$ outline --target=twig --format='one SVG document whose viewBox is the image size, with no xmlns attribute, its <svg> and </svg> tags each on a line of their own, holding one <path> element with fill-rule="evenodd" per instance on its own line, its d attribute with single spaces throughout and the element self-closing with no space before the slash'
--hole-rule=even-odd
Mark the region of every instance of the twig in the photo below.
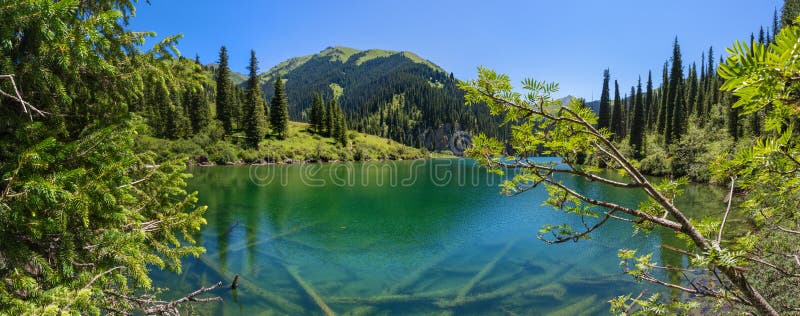
<svg viewBox="0 0 800 316">
<path fill-rule="evenodd" d="M 177 306 L 183 303 L 190 302 L 205 302 L 222 301 L 222 297 L 197 298 L 197 296 L 222 286 L 222 282 L 221 281 L 209 287 L 199 289 L 177 300 L 163 304 L 155 305 L 145 309 L 144 313 L 148 315 L 181 315 L 177 307 Z"/>
<path fill-rule="evenodd" d="M 49 113 L 38 109 L 28 102 L 24 100 L 15 82 L 13 74 L 0 74 L 0 78 L 8 78 L 11 82 L 15 95 L 8 94 L 4 91 L 0 90 L 0 95 L 10 98 L 16 101 L 21 104 L 24 113 L 28 114 L 31 121 L 33 120 L 32 113 L 33 111 L 42 116 L 44 116 Z"/>
<path fill-rule="evenodd" d="M 719 246 L 721 242 L 724 227 L 726 223 L 731 208 L 735 186 L 736 177 L 731 177 L 731 185 L 729 193 L 727 198 L 728 200 L 726 211 L 722 220 L 719 230 L 716 242 L 717 246 Z"/>
</svg>

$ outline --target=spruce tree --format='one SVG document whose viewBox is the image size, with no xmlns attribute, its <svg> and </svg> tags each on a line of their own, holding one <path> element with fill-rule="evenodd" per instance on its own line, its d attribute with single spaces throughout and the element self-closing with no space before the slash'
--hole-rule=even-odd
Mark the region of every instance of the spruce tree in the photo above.
<svg viewBox="0 0 800 316">
<path fill-rule="evenodd" d="M 610 130 L 614 133 L 612 138 L 617 141 L 622 139 L 624 134 L 623 115 L 623 110 L 624 106 L 620 98 L 619 87 L 617 80 L 615 80 L 615 94 L 613 108 L 613 112 L 611 118 Z"/>
<path fill-rule="evenodd" d="M 347 138 L 346 140 L 347 128 L 346 123 L 343 111 L 338 104 L 336 107 L 336 120 L 335 124 L 336 126 L 334 138 L 340 145 L 345 146 L 347 145 Z"/>
<path fill-rule="evenodd" d="M 243 126 L 247 139 L 246 144 L 252 148 L 258 148 L 259 143 L 264 137 L 266 129 L 266 120 L 264 116 L 264 103 L 258 75 L 258 62 L 256 58 L 255 51 L 251 50 L 251 54 L 250 63 L 248 67 L 249 73 L 247 84 L 247 90 L 246 99 L 243 108 Z"/>
<path fill-rule="evenodd" d="M 683 110 L 683 89 L 682 85 L 683 73 L 681 53 L 677 37 L 674 42 L 673 49 L 672 64 L 669 79 L 667 106 L 667 122 L 664 135 L 666 144 L 670 144 L 679 138 L 683 131 L 680 126 L 683 122 L 684 115 Z"/>
<path fill-rule="evenodd" d="M 603 128 L 608 128 L 610 123 L 611 109 L 610 110 L 609 87 L 610 73 L 609 69 L 605 69 L 603 75 L 603 86 L 601 94 L 599 109 L 598 118 L 598 129 Z"/>
<path fill-rule="evenodd" d="M 232 98 L 232 83 L 230 80 L 230 70 L 228 67 L 228 55 L 226 47 L 222 45 L 219 55 L 219 63 L 216 76 L 216 113 L 217 119 L 221 121 L 224 129 L 226 133 L 232 133 L 233 127 Z"/>
<path fill-rule="evenodd" d="M 759 44 L 763 44 L 766 43 L 765 32 L 763 26 L 761 26 L 759 32 L 758 38 L 758 42 Z"/>
<path fill-rule="evenodd" d="M 780 24 L 778 16 L 777 9 L 774 9 L 773 15 L 772 28 L 772 32 L 773 36 L 777 36 L 780 30 Z"/>
<path fill-rule="evenodd" d="M 324 102 L 320 94 L 314 92 L 313 98 L 310 116 L 310 122 L 311 128 L 314 132 L 318 134 L 322 134 L 323 129 L 323 125 L 325 114 Z"/>
<path fill-rule="evenodd" d="M 285 94 L 283 79 L 279 77 L 275 79 L 273 99 L 271 100 L 270 113 L 270 120 L 272 131 L 279 139 L 286 139 L 288 136 L 288 103 L 286 93 Z"/>
<path fill-rule="evenodd" d="M 328 102 L 326 112 L 327 114 L 325 118 L 325 129 L 326 131 L 325 136 L 330 137 L 334 137 L 336 117 L 336 107 L 338 107 L 338 103 L 335 97 Z"/>
<path fill-rule="evenodd" d="M 686 93 L 685 108 L 688 114 L 687 117 L 691 115 L 695 115 L 700 114 L 694 110 L 698 109 L 696 105 L 697 99 L 697 79 L 696 64 L 693 63 L 689 69 L 689 73 L 686 84 Z"/>
<path fill-rule="evenodd" d="M 662 84 L 660 90 L 660 98 L 658 115 L 657 120 L 657 132 L 663 135 L 665 133 L 666 129 L 668 114 L 667 115 L 668 109 L 667 105 L 668 95 L 668 83 L 669 79 L 668 72 L 668 62 L 665 62 L 663 67 L 662 74 Z"/>
<path fill-rule="evenodd" d="M 648 70 L 648 78 L 646 86 L 646 91 L 644 103 L 646 122 L 646 129 L 650 131 L 655 123 L 656 109 L 653 103 L 654 99 L 653 90 L 652 76 L 652 72 Z"/>
<path fill-rule="evenodd" d="M 642 157 L 642 147 L 645 123 L 644 108 L 642 97 L 642 91 L 641 78 L 639 78 L 636 93 L 634 100 L 634 104 L 631 127 L 630 131 L 629 144 L 634 152 L 634 157 L 638 159 Z"/>
<path fill-rule="evenodd" d="M 199 87 L 190 93 L 189 100 L 189 112 L 193 133 L 197 134 L 208 126 L 210 122 L 210 110 L 208 101 L 203 87 Z"/>
</svg>

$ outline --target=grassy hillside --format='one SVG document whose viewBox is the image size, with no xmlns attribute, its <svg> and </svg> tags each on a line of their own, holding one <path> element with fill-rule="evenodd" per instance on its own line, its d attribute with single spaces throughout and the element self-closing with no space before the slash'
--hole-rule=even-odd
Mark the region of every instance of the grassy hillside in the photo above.
<svg viewBox="0 0 800 316">
<path fill-rule="evenodd" d="M 293 58 L 282 62 L 273 67 L 261 75 L 262 80 L 267 81 L 271 81 L 278 73 L 282 76 L 287 74 L 302 66 L 313 58 L 320 58 L 330 62 L 346 63 L 355 56 L 355 65 L 359 66 L 363 63 L 378 58 L 383 58 L 398 55 L 404 56 L 413 62 L 426 65 L 438 71 L 445 72 L 441 67 L 411 52 L 400 52 L 388 50 L 375 49 L 363 50 L 340 46 L 329 47 L 316 54 L 307 55 Z"/>
<path fill-rule="evenodd" d="M 310 133 L 308 124 L 299 122 L 290 122 L 288 139 L 282 140 L 269 138 L 262 141 L 259 150 L 251 149 L 241 149 L 241 134 L 223 139 L 221 133 L 213 131 L 206 135 L 196 135 L 190 139 L 166 140 L 146 135 L 147 131 L 141 133 L 137 142 L 140 149 L 154 152 L 161 158 L 189 157 L 190 163 L 201 164 L 211 163 L 220 164 L 243 163 L 285 163 L 342 161 L 393 160 L 403 160 L 424 158 L 429 156 L 419 149 L 409 147 L 388 139 L 352 131 L 348 133 L 348 146 L 344 147 L 335 143 L 333 139 Z"/>
</svg>

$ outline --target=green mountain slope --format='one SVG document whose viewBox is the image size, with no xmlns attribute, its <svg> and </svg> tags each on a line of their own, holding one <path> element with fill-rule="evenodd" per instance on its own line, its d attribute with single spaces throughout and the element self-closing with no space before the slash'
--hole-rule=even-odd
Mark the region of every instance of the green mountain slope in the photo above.
<svg viewBox="0 0 800 316">
<path fill-rule="evenodd" d="M 314 92 L 320 93 L 329 101 L 333 96 L 332 85 L 340 87 L 343 93 L 338 100 L 344 110 L 350 129 L 392 139 L 408 145 L 436 150 L 448 149 L 454 135 L 461 130 L 475 134 L 480 132 L 503 138 L 508 134 L 507 128 L 497 128 L 499 119 L 491 117 L 486 106 L 465 107 L 463 94 L 456 86 L 457 80 L 439 66 L 413 53 L 374 49 L 360 50 L 344 47 L 329 47 L 316 54 L 292 58 L 277 65 L 261 75 L 266 98 L 271 98 L 275 78 L 279 76 L 286 80 L 286 89 L 289 101 L 290 120 L 307 121 Z"/>
</svg>

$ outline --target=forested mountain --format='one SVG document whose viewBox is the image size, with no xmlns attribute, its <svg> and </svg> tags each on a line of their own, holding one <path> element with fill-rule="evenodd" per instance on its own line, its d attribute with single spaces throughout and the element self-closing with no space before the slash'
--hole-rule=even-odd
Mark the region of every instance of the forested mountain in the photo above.
<svg viewBox="0 0 800 316">
<path fill-rule="evenodd" d="M 463 93 L 457 88 L 454 76 L 432 63 L 412 53 L 372 49 L 363 51 L 344 47 L 329 47 L 317 54 L 293 58 L 279 64 L 261 75 L 262 86 L 268 100 L 272 98 L 274 81 L 279 76 L 285 80 L 285 88 L 288 99 L 290 120 L 308 121 L 314 93 L 320 93 L 327 101 L 336 95 L 350 129 L 393 139 L 408 145 L 436 150 L 447 149 L 448 137 L 458 131 L 480 132 L 506 139 L 508 127 L 498 127 L 498 118 L 491 117 L 486 106 L 464 107 Z"/>
</svg>

